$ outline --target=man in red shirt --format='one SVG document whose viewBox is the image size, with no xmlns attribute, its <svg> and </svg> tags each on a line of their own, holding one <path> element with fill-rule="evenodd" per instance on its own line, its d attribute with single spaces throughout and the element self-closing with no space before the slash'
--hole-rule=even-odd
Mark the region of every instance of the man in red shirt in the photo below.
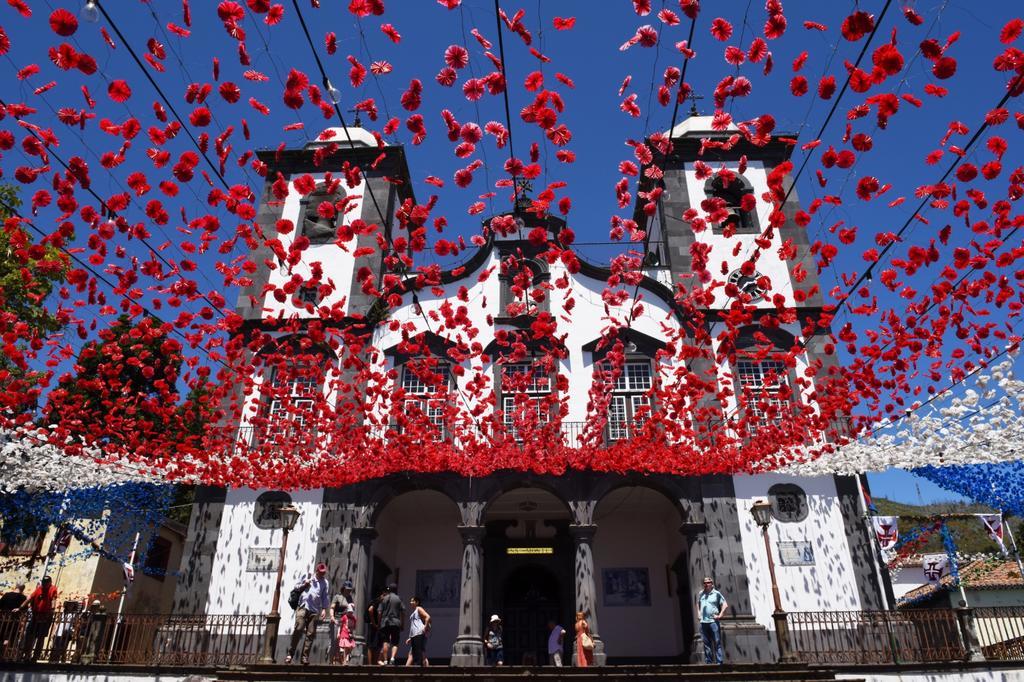
<svg viewBox="0 0 1024 682">
<path fill-rule="evenodd" d="M 55 603 L 58 593 L 49 576 L 44 576 L 39 585 L 29 597 L 29 607 L 31 611 L 31 617 L 25 642 L 24 655 L 34 662 L 40 658 L 44 642 L 53 623 Z"/>
</svg>

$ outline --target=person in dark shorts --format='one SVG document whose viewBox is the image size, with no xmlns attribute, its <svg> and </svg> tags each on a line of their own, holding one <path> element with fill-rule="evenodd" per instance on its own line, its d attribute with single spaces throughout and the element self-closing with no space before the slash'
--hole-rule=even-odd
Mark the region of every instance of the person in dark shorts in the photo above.
<svg viewBox="0 0 1024 682">
<path fill-rule="evenodd" d="M 382 643 L 379 664 L 384 665 L 395 665 L 401 631 L 404 618 L 404 606 L 401 599 L 397 593 L 397 585 L 393 583 L 388 585 L 386 592 L 380 602 L 378 613 L 380 626 L 379 632 Z"/>
<path fill-rule="evenodd" d="M 363 662 L 368 665 L 377 665 L 382 643 L 379 630 L 379 610 L 380 600 L 384 597 L 385 591 L 381 589 L 380 593 L 374 596 L 370 599 L 365 612 L 366 634 L 366 660 Z"/>
<path fill-rule="evenodd" d="M 410 601 L 412 611 L 410 615 L 409 634 L 407 641 L 411 648 L 409 660 L 406 665 L 423 666 L 427 665 L 425 654 L 426 636 L 430 629 L 431 619 L 429 614 L 421 605 L 421 599 L 417 596 L 413 596 Z"/>
</svg>

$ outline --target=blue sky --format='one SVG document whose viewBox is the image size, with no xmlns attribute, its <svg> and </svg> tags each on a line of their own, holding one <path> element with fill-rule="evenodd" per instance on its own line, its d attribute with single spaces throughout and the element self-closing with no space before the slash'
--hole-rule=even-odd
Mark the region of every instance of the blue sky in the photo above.
<svg viewBox="0 0 1024 682">
<path fill-rule="evenodd" d="M 521 8 L 537 49 L 552 58 L 549 64 L 540 64 L 516 37 L 505 33 L 507 75 L 512 83 L 513 149 L 523 159 L 536 141 L 547 173 L 535 185 L 561 180 L 574 204 L 568 220 L 576 232 L 581 252 L 592 260 L 605 260 L 622 247 L 607 245 L 610 216 L 618 212 L 613 191 L 619 161 L 632 157 L 624 141 L 669 128 L 672 111 L 656 105 L 652 87 L 666 67 L 683 63 L 673 44 L 685 38 L 690 21 L 664 30 L 657 48 L 618 49 L 642 23 L 661 27 L 655 13 L 664 6 L 678 11 L 678 3 L 653 1 L 654 13 L 638 18 L 627 0 L 502 3 L 510 15 Z M 915 94 L 925 102 L 919 110 L 904 102 L 884 132 L 858 122 L 858 130 L 872 133 L 876 145 L 850 172 L 833 169 L 823 191 L 814 180 L 817 155 L 797 187 L 805 205 L 825 193 L 843 195 L 843 206 L 823 210 L 809 228 L 813 239 L 836 240 L 826 229 L 839 221 L 859 227 L 856 245 L 842 249 L 837 267 L 821 274 L 824 291 L 835 285 L 836 271 L 857 272 L 863 264 L 859 257 L 877 232 L 897 229 L 911 213 L 914 187 L 938 180 L 950 157 L 930 168 L 922 163 L 953 119 L 974 128 L 1003 92 L 1005 78 L 991 69 L 992 58 L 999 52 L 998 31 L 1019 9 L 1019 3 L 1003 0 L 983 3 L 934 1 L 912 3 L 925 18 L 923 26 L 910 26 L 894 2 L 872 46 L 890 39 L 893 30 L 909 67 L 879 90 Z M 341 0 L 322 0 L 319 11 L 299 2 L 333 84 L 341 91 L 343 109 L 373 96 L 381 112 L 378 128 L 391 115 L 404 119 L 392 141 L 406 144 L 418 199 L 439 195 L 438 213 L 448 217 L 447 238 L 477 232 L 480 220 L 465 211 L 500 178 L 508 150 L 497 150 L 488 136 L 476 156 L 485 162 L 469 190 L 455 188 L 451 175 L 470 160 L 456 159 L 437 112 L 448 107 L 460 122 L 505 121 L 502 98 L 486 95 L 476 104 L 433 82 L 447 45 L 464 44 L 472 55 L 469 71 L 477 78 L 494 69 L 469 31 L 475 27 L 498 48 L 493 2 L 466 0 L 453 12 L 433 2 L 387 2 L 387 15 L 356 21 Z M 216 3 L 193 0 L 194 33 L 186 40 L 167 32 L 167 22 L 184 23 L 180 3 L 106 2 L 107 12 L 141 56 L 151 36 L 167 48 L 166 73 L 149 72 L 185 119 L 193 108 L 181 98 L 188 82 L 210 82 L 215 88 L 208 100 L 216 120 L 207 130 L 212 138 L 233 124 L 235 156 L 249 145 L 260 148 L 301 145 L 328 123 L 309 103 L 296 113 L 281 102 L 281 80 L 293 67 L 320 81 L 314 62 L 289 2 L 281 24 L 269 28 L 249 13 L 243 22 L 252 65 L 238 64 L 236 42 L 227 35 L 215 13 Z M 143 131 L 120 167 L 104 175 L 97 156 L 120 147 L 120 139 L 98 131 L 94 122 L 81 134 L 57 121 L 52 109 L 85 106 L 80 86 L 87 85 L 97 103 L 96 113 L 117 123 L 136 115 L 145 128 L 156 123 L 151 110 L 157 95 L 116 37 L 113 51 L 104 41 L 98 24 L 83 23 L 73 38 L 60 39 L 48 29 L 50 9 L 63 5 L 76 12 L 81 3 L 40 0 L 28 21 L 6 6 L 0 9 L 0 21 L 13 42 L 10 53 L 0 60 L 6 101 L 20 100 L 41 110 L 30 120 L 58 131 L 61 156 L 80 155 L 90 163 L 94 188 L 103 196 L 123 191 L 126 174 L 145 167 L 153 186 L 166 175 L 154 173 L 144 156 L 147 142 Z M 784 3 L 789 26 L 784 38 L 769 43 L 776 67 L 769 77 L 760 76 L 761 65 L 743 65 L 738 71 L 754 82 L 753 94 L 728 105 L 734 117 L 742 121 L 769 112 L 777 121 L 777 131 L 795 133 L 805 142 L 818 131 L 831 103 L 812 96 L 819 77 L 827 73 L 844 80 L 843 60 L 854 61 L 862 44 L 844 41 L 835 29 L 854 6 L 878 13 L 884 2 L 789 2 Z M 738 72 L 721 58 L 725 45 L 747 46 L 764 24 L 763 2 L 705 2 L 692 46 L 698 53 L 686 77 L 703 99 L 701 113 L 711 113 L 710 95 L 720 78 Z M 576 164 L 560 164 L 539 129 L 519 121 L 516 113 L 531 97 L 520 85 L 527 73 L 536 70 L 564 97 Z M 171 243 L 164 255 L 181 259 L 180 209 L 191 218 L 205 212 L 206 185 L 199 179 L 184 185 L 176 200 L 160 196 L 172 217 L 170 225 L 153 231 L 152 244 Z M 948 52 L 959 61 L 957 77 L 941 82 L 951 93 L 941 101 L 922 94 L 924 84 L 934 82 L 928 61 L 912 55 L 926 35 L 942 43 L 957 30 L 961 38 Z M 399 97 L 414 76 L 424 83 L 423 113 L 429 135 L 422 145 L 412 147 Z M 46 48 L 64 40 L 96 57 L 100 72 L 91 76 L 59 71 L 47 60 Z M 348 83 L 348 54 L 367 66 L 386 59 L 395 70 L 355 89 Z M 895 185 L 887 196 L 866 204 L 852 194 L 857 178 L 870 174 Z M 810 54 L 803 69 L 813 92 L 799 99 L 788 93 L 793 59 L 805 50 Z M 902 473 L 872 477 L 877 495 L 917 495 Z M 241 102 L 229 105 L 218 97 L 211 72 L 213 56 L 220 57 L 220 81 L 231 80 L 242 88 Z M 200 287 L 220 290 L 230 303 L 235 292 L 223 289 L 214 267 L 218 254 L 198 258 Z M 864 96 L 848 92 L 823 138 L 839 147 L 847 108 Z M 127 79 L 134 92 L 125 105 L 107 99 L 105 79 Z M 735 33 L 727 43 L 715 41 L 707 29 L 716 12 L 733 22 Z M 18 165 L 36 165 L 17 149 L 6 152 L 1 164 L 7 178 Z M 260 192 L 256 175 L 240 171 L 231 159 L 226 175 L 229 183 L 244 182 Z M 915 225 L 907 240 L 924 244 L 940 225 Z M 635 119 L 619 110 L 621 100 L 634 93 L 643 113 Z M 553 31 L 553 16 L 578 17 L 573 31 Z M 1009 124 L 1000 132 L 1012 139 L 1005 167 L 1021 163 Z M 338 34 L 338 54 L 327 56 L 322 44 L 327 30 Z M 158 194 L 155 190 L 124 212 L 130 220 L 139 220 L 146 201 Z M 500 189 L 483 214 L 504 210 L 507 191 Z M 251 95 L 270 106 L 272 115 L 262 116 L 245 103 Z M 17 84 L 16 71 L 36 62 L 41 72 Z M 268 83 L 254 83 L 242 78 L 246 67 L 269 75 Z M 185 134 L 166 145 L 175 155 L 192 147 Z M 389 21 L 403 37 L 396 46 L 379 29 Z M 40 210 L 38 224 L 49 231 L 55 215 L 53 208 Z M 971 237 L 967 230 L 957 230 L 944 255 Z M 568 75 L 577 85 L 572 91 L 554 81 L 555 71 Z M 882 304 L 904 306 L 875 282 Z M 237 220 L 218 209 L 224 233 L 232 231 Z M 921 481 L 922 496 L 952 496 Z M 883 202 L 901 195 L 909 197 L 905 205 L 889 210 Z M 916 283 L 925 290 L 936 273 L 923 270 Z M 805 19 L 827 25 L 828 32 L 804 30 Z M 447 182 L 442 190 L 423 183 L 428 174 Z M 241 140 L 242 117 L 252 130 L 252 142 Z M 858 329 L 872 326 L 871 319 L 848 316 Z M 126 243 L 129 255 L 146 253 L 138 242 Z M 52 80 L 58 85 L 40 96 L 32 92 Z M 304 131 L 283 131 L 285 125 L 304 122 Z M 621 97 L 618 90 L 626 77 L 632 80 Z M 0 128 L 18 130 L 8 117 Z"/>
</svg>

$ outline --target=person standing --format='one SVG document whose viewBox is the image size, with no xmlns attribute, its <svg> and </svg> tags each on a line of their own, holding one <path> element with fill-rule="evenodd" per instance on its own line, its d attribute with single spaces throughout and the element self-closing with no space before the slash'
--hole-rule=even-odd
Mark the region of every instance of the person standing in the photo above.
<svg viewBox="0 0 1024 682">
<path fill-rule="evenodd" d="M 351 654 L 355 647 L 354 635 L 356 624 L 355 605 L 350 602 L 338 620 L 338 646 L 341 665 L 347 665 L 350 659 Z"/>
<path fill-rule="evenodd" d="M 503 665 L 503 626 L 500 618 L 496 613 L 491 617 L 483 638 L 485 647 L 485 665 L 493 667 Z"/>
<path fill-rule="evenodd" d="M 575 624 L 576 662 L 576 667 L 591 667 L 593 663 L 594 642 L 590 634 L 590 628 L 585 616 L 584 612 L 577 612 Z"/>
<path fill-rule="evenodd" d="M 370 665 L 377 665 L 382 643 L 380 633 L 380 626 L 379 613 L 381 601 L 386 593 L 383 589 L 381 592 L 372 599 L 367 607 L 365 616 L 366 618 L 367 630 L 365 646 L 366 656 L 366 663 Z"/>
<path fill-rule="evenodd" d="M 28 599 L 31 616 L 27 635 L 25 639 L 24 656 L 29 660 L 35 661 L 40 658 L 44 642 L 52 625 L 54 618 L 55 603 L 58 595 L 58 590 L 52 583 L 50 576 L 44 575 L 40 583 Z"/>
<path fill-rule="evenodd" d="M 426 638 L 430 628 L 431 618 L 429 614 L 421 605 L 421 599 L 417 596 L 413 596 L 410 600 L 411 611 L 409 619 L 409 637 L 407 641 L 411 649 L 411 665 L 426 666 L 425 652 Z"/>
<path fill-rule="evenodd" d="M 384 665 L 395 665 L 402 625 L 404 618 L 404 606 L 397 592 L 397 584 L 390 583 L 379 605 L 379 631 L 382 642 L 379 664 Z"/>
<path fill-rule="evenodd" d="M 698 595 L 697 604 L 700 617 L 700 626 L 706 664 L 716 663 L 720 665 L 724 662 L 723 648 L 721 637 L 720 620 L 729 606 L 722 593 L 715 589 L 713 580 L 707 576 L 703 580 L 703 589 Z"/>
<path fill-rule="evenodd" d="M 325 620 L 330 602 L 329 587 L 325 578 L 327 571 L 327 565 L 320 562 L 316 567 L 313 576 L 308 576 L 297 585 L 296 589 L 303 589 L 298 608 L 295 613 L 295 622 L 285 663 L 291 663 L 300 639 L 305 635 L 301 655 L 301 662 L 304 666 L 309 664 L 309 655 L 315 638 L 317 626 L 321 620 Z"/>
<path fill-rule="evenodd" d="M 350 580 L 346 580 L 339 592 L 333 596 L 330 610 L 331 638 L 331 648 L 330 657 L 332 662 L 339 658 L 338 642 L 340 639 L 340 632 L 338 629 L 339 621 L 348 610 L 348 606 L 353 603 L 353 584 Z"/>
<path fill-rule="evenodd" d="M 547 649 L 549 664 L 558 667 L 563 667 L 562 657 L 564 642 L 565 629 L 553 621 L 548 621 L 549 636 Z"/>
<path fill-rule="evenodd" d="M 9 649 L 12 656 L 16 655 L 17 647 L 16 636 L 20 629 L 19 623 L 23 614 L 23 608 L 27 599 L 25 593 L 25 584 L 21 582 L 15 585 L 13 589 L 6 592 L 0 597 L 0 660 L 4 659 Z"/>
</svg>

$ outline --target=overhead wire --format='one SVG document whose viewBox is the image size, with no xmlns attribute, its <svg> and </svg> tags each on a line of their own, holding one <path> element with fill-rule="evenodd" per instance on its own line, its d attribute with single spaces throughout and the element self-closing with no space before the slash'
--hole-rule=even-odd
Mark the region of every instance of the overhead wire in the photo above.
<svg viewBox="0 0 1024 682">
<path fill-rule="evenodd" d="M 216 165 L 212 163 L 193 134 L 190 127 L 178 113 L 174 106 L 164 93 L 162 89 L 146 68 L 134 49 L 125 37 L 100 0 L 94 0 L 94 4 L 100 11 L 114 32 L 128 51 L 134 61 L 156 92 L 191 140 L 207 165 L 220 181 L 224 188 L 230 190 L 230 186 Z"/>
</svg>

